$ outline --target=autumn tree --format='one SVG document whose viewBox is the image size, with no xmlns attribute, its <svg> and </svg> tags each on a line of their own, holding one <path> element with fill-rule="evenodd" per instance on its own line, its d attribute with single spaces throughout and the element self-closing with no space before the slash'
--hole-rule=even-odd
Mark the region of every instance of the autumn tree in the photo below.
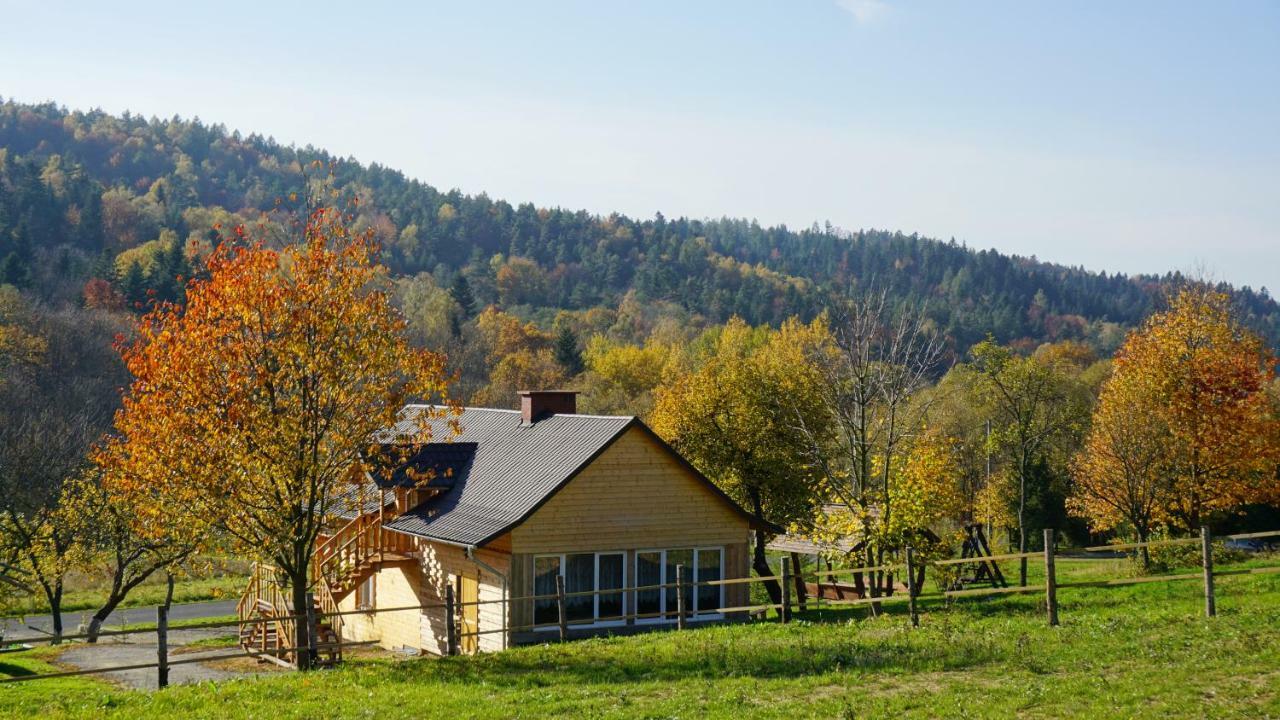
<svg viewBox="0 0 1280 720">
<path fill-rule="evenodd" d="M 1070 447 L 1087 419 L 1088 400 L 1059 356 L 1024 357 L 989 339 L 971 349 L 974 394 L 988 412 L 992 422 L 992 446 L 1006 461 L 1006 476 L 1011 480 L 1019 553 L 1026 553 L 1028 548 L 1028 503 L 1031 486 L 1038 471 L 1042 474 L 1050 457 L 1066 457 L 1060 450 Z M 1020 564 L 1020 585 L 1026 585 L 1027 559 L 1022 557 Z"/>
<path fill-rule="evenodd" d="M 1107 511 L 1136 492 L 1143 496 L 1142 514 L 1192 532 L 1213 513 L 1249 503 L 1273 502 L 1280 498 L 1280 483 L 1276 483 L 1277 423 L 1270 387 L 1276 378 L 1274 357 L 1256 335 L 1246 330 L 1234 316 L 1228 296 L 1201 285 L 1191 285 L 1173 297 L 1167 310 L 1152 316 L 1126 340 L 1115 361 L 1114 376 L 1104 392 L 1096 421 L 1100 429 L 1087 448 L 1094 453 L 1081 461 L 1099 472 L 1097 484 L 1082 485 L 1078 508 L 1103 527 L 1115 518 Z M 1148 492 L 1158 496 L 1146 501 Z"/>
<path fill-rule="evenodd" d="M 155 537 L 172 531 L 174 525 L 213 524 L 237 542 L 245 552 L 275 564 L 286 578 L 294 609 L 304 608 L 315 540 L 338 501 L 338 490 L 380 431 L 395 424 L 406 401 L 444 399 L 443 356 L 409 347 L 403 336 L 405 323 L 389 302 L 385 269 L 374 261 L 376 249 L 367 234 L 352 234 L 348 216 L 330 208 L 318 208 L 300 223 L 300 241 L 277 250 L 251 238 L 223 243 L 207 260 L 208 279 L 188 285 L 186 307 L 163 305 L 142 318 L 138 340 L 125 351 L 126 364 L 135 377 L 115 421 L 116 435 L 96 456 L 107 491 L 139 500 L 134 515 L 138 533 Z M 397 439 L 410 445 L 429 439 L 427 421 L 446 412 L 426 412 L 422 426 Z"/>
<path fill-rule="evenodd" d="M 1073 488 L 1069 506 L 1074 514 L 1087 518 L 1093 531 L 1108 531 L 1128 525 L 1140 543 L 1148 540 L 1162 509 L 1170 504 L 1173 487 L 1167 462 L 1167 453 L 1173 437 L 1159 410 L 1156 389 L 1150 385 L 1151 374 L 1134 371 L 1122 352 L 1116 372 L 1104 386 L 1084 444 L 1072 462 Z M 1144 545 L 1141 554 L 1144 568 L 1149 565 L 1149 553 Z"/>
<path fill-rule="evenodd" d="M 617 342 L 597 333 L 589 340 L 583 357 L 586 371 L 582 379 L 585 403 L 596 412 L 633 414 L 645 417 L 653 410 L 655 391 L 678 365 L 676 349 L 652 335 L 643 345 Z"/>
<path fill-rule="evenodd" d="M 678 376 L 658 388 L 651 424 L 657 433 L 761 522 L 755 536 L 753 566 L 760 576 L 772 576 L 765 551 L 770 534 L 762 528 L 770 524 L 785 526 L 808 521 L 820 498 L 806 456 L 808 438 L 799 432 L 795 413 L 803 413 L 805 421 L 815 429 L 826 426 L 816 392 L 817 375 L 792 362 L 815 329 L 791 320 L 777 333 L 753 329 L 736 317 L 722 328 L 700 368 Z M 765 584 L 774 602 L 780 602 L 781 588 L 775 580 Z M 787 405 L 778 401 L 783 397 L 793 398 Z"/>
</svg>

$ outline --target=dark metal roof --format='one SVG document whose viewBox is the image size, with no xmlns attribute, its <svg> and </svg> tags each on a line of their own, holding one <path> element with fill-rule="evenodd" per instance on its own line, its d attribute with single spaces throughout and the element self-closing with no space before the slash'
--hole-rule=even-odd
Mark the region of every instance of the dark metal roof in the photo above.
<svg viewBox="0 0 1280 720">
<path fill-rule="evenodd" d="M 556 414 L 524 426 L 518 411 L 466 407 L 456 419 L 462 429 L 453 442 L 475 444 L 470 462 L 453 474 L 453 487 L 385 525 L 389 529 L 460 545 L 480 545 L 521 521 L 633 423 L 639 422 L 633 417 Z M 411 436 L 418 426 L 416 416 L 426 409 L 422 406 L 405 407 L 405 418 L 392 432 Z M 434 439 L 450 437 L 447 419 L 431 420 Z"/>
<path fill-rule="evenodd" d="M 371 481 L 366 481 L 361 483 L 346 483 L 334 494 L 330 507 L 330 514 L 337 518 L 345 520 L 352 520 L 361 515 L 378 511 L 383 498 L 378 485 Z"/>
<path fill-rule="evenodd" d="M 372 476 L 379 486 L 386 488 L 398 487 L 411 488 L 415 487 L 448 488 L 453 486 L 457 477 L 467 472 L 476 452 L 477 442 L 431 442 L 416 447 L 391 444 L 378 445 L 378 452 L 366 455 Z"/>
<path fill-rule="evenodd" d="M 637 418 L 628 416 L 599 416 L 556 413 L 525 426 L 520 411 L 465 407 L 461 416 L 428 420 L 434 439 L 450 438 L 449 421 L 456 420 L 462 432 L 453 438 L 453 444 L 475 444 L 469 463 L 455 471 L 452 487 L 436 495 L 414 509 L 386 523 L 388 529 L 457 545 L 482 546 L 525 520 L 628 429 L 638 426 L 750 523 L 778 533 L 782 529 L 768 523 L 758 523 L 720 489 L 703 476 Z M 406 406 L 400 423 L 385 435 L 410 437 L 419 432 L 426 406 Z"/>
</svg>

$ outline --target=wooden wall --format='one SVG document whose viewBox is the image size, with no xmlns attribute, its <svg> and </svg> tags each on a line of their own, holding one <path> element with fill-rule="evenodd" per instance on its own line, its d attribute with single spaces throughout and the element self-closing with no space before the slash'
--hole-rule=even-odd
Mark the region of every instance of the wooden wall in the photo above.
<svg viewBox="0 0 1280 720">
<path fill-rule="evenodd" d="M 510 532 L 513 553 L 544 553 L 722 545 L 747 542 L 748 530 L 747 521 L 640 428 L 634 428 L 618 440 L 523 523 Z"/>
</svg>

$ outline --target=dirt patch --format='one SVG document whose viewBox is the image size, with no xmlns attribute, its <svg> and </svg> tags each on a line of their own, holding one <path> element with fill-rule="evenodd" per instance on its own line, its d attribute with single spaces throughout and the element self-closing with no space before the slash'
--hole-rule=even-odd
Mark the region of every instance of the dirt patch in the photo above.
<svg viewBox="0 0 1280 720">
<path fill-rule="evenodd" d="M 173 685 L 226 680 L 269 672 L 279 668 L 271 663 L 262 663 L 252 658 L 215 659 L 238 651 L 239 647 L 187 648 L 186 644 L 225 634 L 206 630 L 175 630 L 170 635 L 170 661 L 182 660 L 182 664 L 170 664 L 168 681 Z M 158 658 L 158 647 L 151 632 L 105 638 L 97 644 L 80 644 L 69 646 L 57 658 L 56 662 L 70 669 L 93 669 L 156 663 Z M 129 688 L 151 690 L 158 688 L 157 671 L 155 667 L 106 672 L 94 675 Z M 199 662 L 199 658 L 212 658 L 207 662 Z"/>
</svg>

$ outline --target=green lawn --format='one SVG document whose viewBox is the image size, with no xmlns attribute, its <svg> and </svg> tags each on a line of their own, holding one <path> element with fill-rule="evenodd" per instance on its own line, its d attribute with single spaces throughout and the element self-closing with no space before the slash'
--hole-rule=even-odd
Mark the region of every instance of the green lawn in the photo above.
<svg viewBox="0 0 1280 720">
<path fill-rule="evenodd" d="M 218 569 L 208 576 L 180 578 L 175 584 L 174 603 L 187 603 L 223 599 L 238 599 L 247 585 L 248 577 L 240 566 Z M 106 579 L 75 577 L 63 597 L 63 612 L 85 612 L 87 616 L 100 607 L 107 596 Z M 152 606 L 163 603 L 167 588 L 162 574 L 157 574 L 130 592 L 120 607 L 124 608 Z M 0 607 L 0 616 L 41 615 L 50 612 L 42 594 L 37 594 L 13 600 L 10 605 Z"/>
<path fill-rule="evenodd" d="M 341 669 L 310 674 L 280 674 L 213 685 L 178 687 L 151 694 L 119 690 L 92 680 L 60 680 L 0 686 L 0 717 L 166 718 L 179 717 L 309 718 L 512 717 L 895 717 L 1240 717 L 1280 717 L 1280 575 L 1240 575 L 1218 578 L 1219 618 L 1203 618 L 1201 586 L 1192 581 L 1100 588 L 1065 588 L 1060 591 L 1061 627 L 1047 628 L 1039 595 L 925 602 L 920 629 L 909 628 L 900 603 L 879 619 L 867 619 L 865 609 L 832 611 L 784 626 L 774 623 L 726 626 L 524 648 L 472 658 L 353 662 Z M 1112 562 L 1062 560 L 1061 580 L 1117 576 Z M 0 674 L 47 669 L 49 650 L 0 656 Z"/>
</svg>

